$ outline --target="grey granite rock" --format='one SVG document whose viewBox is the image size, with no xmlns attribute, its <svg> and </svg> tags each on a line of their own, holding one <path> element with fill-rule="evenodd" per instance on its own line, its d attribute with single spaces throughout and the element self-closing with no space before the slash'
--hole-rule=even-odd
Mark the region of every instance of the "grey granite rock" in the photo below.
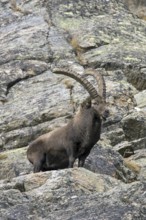
<svg viewBox="0 0 146 220">
<path fill-rule="evenodd" d="M 37 0 L 0 0 L 0 7 L 0 129 L 0 220 L 13 219 L 58 220 L 107 219 L 111 220 L 146 219 L 145 182 L 146 178 L 145 165 L 146 131 L 145 122 L 146 102 L 145 98 L 146 82 L 146 28 L 145 1 L 131 0 L 100 0 L 96 1 L 72 0 L 67 1 L 63 0 L 58 1 L 46 0 L 41 1 Z M 51 66 L 59 64 L 69 66 L 82 75 L 87 67 L 96 68 L 105 78 L 107 89 L 107 101 L 111 116 L 103 123 L 101 139 L 92 151 L 86 161 L 85 167 L 89 169 L 71 169 L 35 174 L 27 174 L 32 172 L 32 167 L 26 157 L 26 151 L 28 144 L 38 136 L 65 124 L 73 115 L 73 107 L 70 100 L 70 92 L 66 84 L 67 77 L 54 75 L 51 71 Z M 88 94 L 76 81 L 68 79 L 73 86 L 73 99 L 77 105 L 83 101 Z M 129 148 L 135 151 L 125 159 L 125 151 L 128 155 Z M 94 79 L 90 81 L 96 86 Z M 133 183 L 124 184 L 123 181 Z"/>
</svg>

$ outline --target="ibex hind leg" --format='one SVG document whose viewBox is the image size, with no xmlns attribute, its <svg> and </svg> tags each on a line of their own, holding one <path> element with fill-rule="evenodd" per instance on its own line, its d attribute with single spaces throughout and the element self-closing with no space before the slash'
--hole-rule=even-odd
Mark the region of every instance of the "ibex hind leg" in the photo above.
<svg viewBox="0 0 146 220">
<path fill-rule="evenodd" d="M 68 159 L 69 159 L 69 163 L 68 168 L 73 168 L 73 167 L 75 160 L 76 159 L 74 153 L 75 155 L 74 149 L 71 147 L 69 147 L 67 151 Z"/>
<path fill-rule="evenodd" d="M 41 171 L 45 171 L 43 170 L 43 166 L 46 160 L 46 157 L 44 153 L 43 155 L 39 155 L 36 159 L 35 157 L 35 162 L 33 163 L 34 167 L 33 172 L 36 173 Z"/>
</svg>

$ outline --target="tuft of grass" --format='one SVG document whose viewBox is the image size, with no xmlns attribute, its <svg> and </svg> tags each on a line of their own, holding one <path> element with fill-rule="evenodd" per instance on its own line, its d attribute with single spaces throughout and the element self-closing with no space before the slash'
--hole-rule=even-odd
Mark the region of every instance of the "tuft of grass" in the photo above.
<svg viewBox="0 0 146 220">
<path fill-rule="evenodd" d="M 16 0 L 10 0 L 10 8 L 15 12 L 19 12 L 25 15 L 27 15 L 31 13 L 30 11 L 24 10 L 22 8 L 18 6 Z"/>
<path fill-rule="evenodd" d="M 75 36 L 73 36 L 70 41 L 70 44 L 74 50 L 75 53 L 80 64 L 81 62 L 82 65 L 86 65 L 86 61 L 83 57 L 82 55 L 85 51 L 85 49 L 80 46 L 78 40 Z"/>
<path fill-rule="evenodd" d="M 69 79 L 65 79 L 63 82 L 68 90 L 69 90 L 70 96 L 70 105 L 71 103 L 73 110 L 73 114 L 75 112 L 77 108 L 77 104 L 74 100 L 73 95 L 73 90 L 74 86 L 72 81 Z"/>
<path fill-rule="evenodd" d="M 134 172 L 138 174 L 139 173 L 140 173 L 141 168 L 142 167 L 133 160 L 125 159 L 124 160 L 124 165 Z"/>
<path fill-rule="evenodd" d="M 22 9 L 21 8 L 17 6 L 16 0 L 12 0 L 10 1 L 11 7 L 11 9 L 14 11 L 18 11 L 22 13 Z"/>
<path fill-rule="evenodd" d="M 74 49 L 77 54 L 82 53 L 84 51 L 83 48 L 81 48 L 78 41 L 76 37 L 72 37 L 72 38 L 70 42 L 71 45 Z"/>
<path fill-rule="evenodd" d="M 74 87 L 73 82 L 69 79 L 64 79 L 63 82 L 65 85 L 67 89 L 72 90 Z"/>
<path fill-rule="evenodd" d="M 146 15 L 144 15 L 140 17 L 141 19 L 146 21 Z"/>
<path fill-rule="evenodd" d="M 7 158 L 8 156 L 6 154 L 2 153 L 1 155 L 0 153 L 0 160 L 3 160 Z"/>
</svg>

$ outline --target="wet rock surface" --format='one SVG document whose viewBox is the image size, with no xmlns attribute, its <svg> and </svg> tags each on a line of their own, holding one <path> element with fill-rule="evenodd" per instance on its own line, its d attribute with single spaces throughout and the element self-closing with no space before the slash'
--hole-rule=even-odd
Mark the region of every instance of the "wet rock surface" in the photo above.
<svg viewBox="0 0 146 220">
<path fill-rule="evenodd" d="M 30 0 L 26 1 L 16 0 L 1 0 L 0 5 L 0 114 L 0 219 L 4 220 L 9 219 L 34 219 L 39 220 L 44 219 L 100 219 L 126 219 L 146 219 L 146 198 L 145 194 L 146 176 L 146 59 L 146 30 L 145 1 L 117 0 L 105 1 L 101 0 L 95 1 L 74 1 Z M 70 91 L 67 84 L 67 77 L 56 75 L 51 71 L 51 66 L 64 64 L 83 75 L 85 68 L 90 67 L 97 69 L 105 77 L 107 94 L 107 103 L 110 110 L 110 117 L 103 123 L 101 139 L 95 146 L 86 160 L 84 168 L 77 168 L 69 169 L 33 174 L 31 165 L 26 158 L 26 151 L 29 143 L 40 135 L 50 131 L 67 123 L 74 114 L 71 102 Z M 78 106 L 88 95 L 81 85 L 70 78 L 69 80 L 73 87 L 72 97 Z M 94 79 L 90 81 L 96 86 Z"/>
</svg>

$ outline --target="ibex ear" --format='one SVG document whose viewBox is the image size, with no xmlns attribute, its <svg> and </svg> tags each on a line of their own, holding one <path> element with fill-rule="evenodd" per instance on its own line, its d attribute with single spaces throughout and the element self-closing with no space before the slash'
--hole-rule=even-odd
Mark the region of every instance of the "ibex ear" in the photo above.
<svg viewBox="0 0 146 220">
<path fill-rule="evenodd" d="M 89 97 L 81 104 L 82 108 L 87 108 L 87 109 L 91 107 L 91 98 Z"/>
</svg>

